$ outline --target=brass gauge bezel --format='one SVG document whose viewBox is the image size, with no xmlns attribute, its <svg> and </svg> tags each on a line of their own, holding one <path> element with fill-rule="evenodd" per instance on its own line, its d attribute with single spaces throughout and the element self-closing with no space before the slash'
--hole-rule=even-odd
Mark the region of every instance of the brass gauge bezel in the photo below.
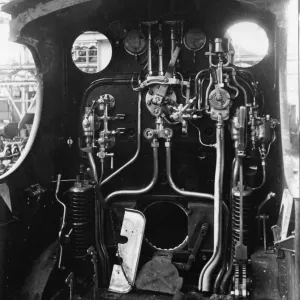
<svg viewBox="0 0 300 300">
<path fill-rule="evenodd" d="M 185 34 L 183 40 L 185 47 L 189 50 L 193 52 L 196 52 L 204 48 L 205 44 L 206 46 L 207 39 L 205 34 L 204 31 L 199 28 L 190 28 Z M 201 33 L 202 35 L 202 39 L 201 46 L 197 47 L 191 47 L 191 45 L 187 40 L 188 35 L 194 34 L 193 35 Z M 193 42 L 195 39 L 196 38 L 193 38 Z M 199 40 L 198 38 L 197 40 Z M 204 39 L 204 43 L 203 41 Z"/>
<path fill-rule="evenodd" d="M 127 33 L 123 41 L 124 47 L 124 48 L 128 54 L 136 56 L 137 55 L 140 55 L 146 52 L 147 48 L 147 40 L 143 33 L 139 30 L 135 29 L 136 30 L 132 30 Z M 131 40 L 138 38 L 139 38 L 140 42 L 142 39 L 144 42 L 144 46 L 143 44 L 140 48 L 136 47 L 137 51 L 132 51 L 132 48 L 135 48 L 135 46 L 132 46 L 131 49 L 128 46 Z M 143 38 L 140 38 L 141 37 Z"/>
</svg>

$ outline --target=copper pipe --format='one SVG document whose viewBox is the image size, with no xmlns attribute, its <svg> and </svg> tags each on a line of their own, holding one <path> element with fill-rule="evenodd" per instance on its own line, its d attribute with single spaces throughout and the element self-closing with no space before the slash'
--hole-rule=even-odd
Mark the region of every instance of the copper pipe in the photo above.
<svg viewBox="0 0 300 300">
<path fill-rule="evenodd" d="M 211 288 L 211 280 L 212 274 L 218 264 L 221 257 L 222 243 L 222 200 L 223 184 L 224 162 L 224 125 L 223 121 L 219 115 L 219 117 L 216 126 L 216 165 L 214 187 L 214 244 L 213 255 L 207 263 L 202 270 L 199 278 L 198 289 L 205 292 L 209 292 Z"/>
<path fill-rule="evenodd" d="M 171 143 L 169 142 L 165 142 L 166 154 L 166 169 L 168 181 L 172 189 L 176 192 L 183 196 L 189 197 L 202 198 L 213 200 L 214 198 L 214 196 L 210 194 L 205 193 L 193 192 L 181 190 L 181 189 L 177 187 L 172 178 L 171 169 Z"/>
<path fill-rule="evenodd" d="M 103 185 L 118 174 L 123 170 L 134 162 L 137 158 L 140 152 L 141 148 L 141 126 L 142 112 L 141 107 L 142 97 L 141 92 L 139 92 L 138 101 L 138 110 L 137 119 L 138 117 L 137 126 L 137 147 L 135 155 L 126 163 L 113 173 L 103 180 L 100 184 L 101 187 Z"/>
<path fill-rule="evenodd" d="M 103 201 L 107 204 L 113 201 L 112 200 L 112 199 L 118 196 L 125 195 L 139 195 L 144 194 L 151 190 L 153 188 L 157 181 L 158 177 L 158 144 L 156 141 L 152 143 L 153 151 L 153 174 L 151 182 L 145 187 L 141 189 L 135 190 L 122 190 L 116 191 L 108 195 Z"/>
</svg>

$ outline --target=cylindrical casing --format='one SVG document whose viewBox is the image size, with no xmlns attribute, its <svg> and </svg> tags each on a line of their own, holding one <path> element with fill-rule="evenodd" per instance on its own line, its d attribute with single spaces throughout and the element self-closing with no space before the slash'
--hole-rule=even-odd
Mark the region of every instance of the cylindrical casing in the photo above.
<svg viewBox="0 0 300 300">
<path fill-rule="evenodd" d="M 214 42 L 215 42 L 215 53 L 227 53 L 229 50 L 229 44 L 228 39 L 224 38 L 222 39 L 220 38 L 216 38 Z"/>
<path fill-rule="evenodd" d="M 73 258 L 81 258 L 85 256 L 88 248 L 94 244 L 94 203 L 95 199 L 94 190 L 94 186 L 89 184 L 88 181 L 79 181 L 74 184 L 74 186 L 69 189 L 68 194 L 69 199 L 67 207 L 67 225 L 72 231 L 70 237 Z"/>
</svg>

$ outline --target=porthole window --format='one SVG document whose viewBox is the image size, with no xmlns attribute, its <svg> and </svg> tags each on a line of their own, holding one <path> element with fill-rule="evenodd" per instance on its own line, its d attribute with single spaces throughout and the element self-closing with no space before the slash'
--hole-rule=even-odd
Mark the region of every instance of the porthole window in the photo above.
<svg viewBox="0 0 300 300">
<path fill-rule="evenodd" d="M 228 29 L 225 36 L 229 39 L 233 48 L 235 53 L 234 58 L 234 65 L 240 67 L 251 67 L 257 64 L 264 59 L 268 52 L 269 46 L 269 41 L 266 33 L 264 29 L 255 23 L 249 22 L 241 22 L 235 24 Z"/>
<path fill-rule="evenodd" d="M 1 18 L 3 22 L 0 25 L 0 179 L 2 179 L 10 174 L 20 166 L 30 150 L 35 138 L 39 125 L 42 99 L 41 94 L 41 89 L 39 84 L 35 62 L 29 49 L 24 45 L 14 43 L 9 41 L 9 23 L 10 19 L 9 15 L 2 13 Z"/>
<path fill-rule="evenodd" d="M 86 73 L 97 73 L 105 69 L 108 65 L 112 57 L 112 47 L 110 42 L 106 36 L 101 33 L 93 31 L 86 31 L 76 38 L 73 44 L 72 49 L 72 58 L 77 68 Z"/>
</svg>

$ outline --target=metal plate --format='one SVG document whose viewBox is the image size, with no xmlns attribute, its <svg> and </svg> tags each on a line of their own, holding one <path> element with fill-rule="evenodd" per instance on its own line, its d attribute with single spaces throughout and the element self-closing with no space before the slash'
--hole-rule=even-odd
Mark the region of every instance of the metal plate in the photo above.
<svg viewBox="0 0 300 300">
<path fill-rule="evenodd" d="M 122 226 L 120 235 L 128 239 L 125 244 L 118 244 L 118 248 L 119 254 L 122 259 L 122 264 L 123 268 L 119 265 L 114 265 L 113 268 L 111 279 L 109 287 L 109 291 L 120 293 L 126 293 L 130 291 L 132 287 L 127 280 L 128 279 L 130 283 L 134 283 L 135 279 L 140 255 L 141 247 L 143 239 L 146 220 L 143 214 L 139 211 L 131 209 L 125 209 L 125 212 Z M 126 277 L 123 271 L 125 271 Z"/>
</svg>

